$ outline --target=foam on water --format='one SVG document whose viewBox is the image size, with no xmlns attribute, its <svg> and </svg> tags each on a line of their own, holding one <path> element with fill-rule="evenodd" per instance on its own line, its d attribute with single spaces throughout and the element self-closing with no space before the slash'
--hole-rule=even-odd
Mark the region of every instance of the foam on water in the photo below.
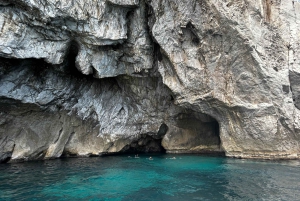
<svg viewBox="0 0 300 201">
<path fill-rule="evenodd" d="M 152 155 L 153 160 L 149 160 L 149 155 L 142 155 L 138 158 L 123 156 L 114 156 L 94 158 L 61 159 L 57 160 L 0 165 L 0 200 L 111 200 L 115 201 L 124 200 L 213 200 L 297 200 L 300 195 L 300 161 L 260 161 L 233 159 L 218 157 L 209 157 L 194 155 L 169 155 Z"/>
</svg>

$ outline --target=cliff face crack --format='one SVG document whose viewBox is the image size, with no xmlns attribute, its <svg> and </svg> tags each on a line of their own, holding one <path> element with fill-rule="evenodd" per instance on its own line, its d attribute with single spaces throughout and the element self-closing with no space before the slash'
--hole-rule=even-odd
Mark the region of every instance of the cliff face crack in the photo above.
<svg viewBox="0 0 300 201">
<path fill-rule="evenodd" d="M 199 45 L 200 41 L 200 37 L 198 36 L 197 31 L 194 25 L 190 22 L 188 22 L 186 26 L 186 29 L 190 30 L 192 36 L 191 39 L 192 41 L 196 46 Z"/>
<path fill-rule="evenodd" d="M 80 68 L 78 63 L 76 62 L 76 58 L 77 58 L 80 48 L 80 47 L 79 43 L 75 41 L 71 41 L 69 45 L 68 52 L 66 55 L 64 69 L 62 70 L 66 71 L 64 72 L 70 74 L 76 77 L 81 77 L 83 76 L 81 72 L 80 73 Z M 92 72 L 91 73 L 92 75 Z"/>
<path fill-rule="evenodd" d="M 271 1 L 273 0 L 265 0 L 265 9 L 266 21 L 269 22 L 271 21 L 271 13 L 272 15 L 271 11 L 273 10 L 271 10 L 273 2 Z"/>
<path fill-rule="evenodd" d="M 59 140 L 61 137 L 63 130 L 63 129 L 62 127 L 59 131 L 58 135 L 53 144 L 56 144 Z"/>
</svg>

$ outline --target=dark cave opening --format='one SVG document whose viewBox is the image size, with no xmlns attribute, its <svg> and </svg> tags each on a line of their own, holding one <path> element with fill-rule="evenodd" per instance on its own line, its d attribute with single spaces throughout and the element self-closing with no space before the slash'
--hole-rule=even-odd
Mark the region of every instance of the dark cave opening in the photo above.
<svg viewBox="0 0 300 201">
<path fill-rule="evenodd" d="M 2 162 L 0 159 L 0 163 L 8 163 L 11 159 L 11 157 L 4 157 L 4 160 Z"/>
<path fill-rule="evenodd" d="M 11 159 L 12 152 L 2 153 L 0 151 L 0 164 L 4 163 L 8 163 Z"/>
<path fill-rule="evenodd" d="M 135 140 L 128 145 L 123 148 L 120 152 L 121 153 L 132 153 L 136 154 L 145 153 L 165 153 L 166 151 L 161 144 L 162 139 L 157 139 L 152 136 L 143 134 L 138 140 Z"/>
<path fill-rule="evenodd" d="M 208 115 L 189 111 L 184 111 L 187 113 L 181 113 L 176 116 L 173 122 L 168 122 L 170 123 L 170 127 L 165 124 L 162 124 L 157 134 L 143 134 L 124 147 L 118 154 L 132 154 L 155 153 L 187 153 L 222 156 L 226 156 L 221 146 L 220 131 L 220 126 L 217 120 Z"/>
<path fill-rule="evenodd" d="M 163 142 L 163 144 L 166 148 L 168 153 L 188 153 L 211 154 L 224 154 L 222 148 L 221 144 L 220 131 L 220 127 L 218 121 L 214 118 L 208 115 L 189 110 L 186 110 L 181 113 L 175 116 L 172 122 L 167 136 Z"/>
<path fill-rule="evenodd" d="M 194 25 L 190 22 L 188 22 L 186 26 L 186 29 L 190 30 L 191 34 L 191 37 L 192 41 L 195 45 L 199 45 L 200 44 L 200 40 L 198 34 L 197 36 L 197 31 Z"/>
<path fill-rule="evenodd" d="M 162 140 L 168 130 L 168 126 L 166 124 L 162 124 L 159 129 L 159 130 L 156 135 L 147 134 L 143 134 L 139 136 L 139 138 L 134 140 L 129 144 L 123 148 L 120 152 L 121 153 L 130 153 L 134 154 L 147 153 L 166 153 L 166 151 L 164 147 L 162 145 Z"/>
<path fill-rule="evenodd" d="M 69 47 L 68 52 L 65 59 L 64 58 L 65 64 L 65 72 L 69 74 L 74 76 L 75 77 L 81 77 L 84 75 L 77 69 L 76 64 L 76 58 L 79 52 L 79 44 L 75 41 L 71 41 Z"/>
</svg>

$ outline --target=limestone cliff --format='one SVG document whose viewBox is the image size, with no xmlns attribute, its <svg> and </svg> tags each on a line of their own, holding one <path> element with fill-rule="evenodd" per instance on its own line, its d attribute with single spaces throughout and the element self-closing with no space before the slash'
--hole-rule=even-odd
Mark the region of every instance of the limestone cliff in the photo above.
<svg viewBox="0 0 300 201">
<path fill-rule="evenodd" d="M 227 156 L 249 158 L 300 158 L 300 2 L 296 1 L 245 0 L 239 1 L 225 0 L 55 0 L 0 0 L 0 162 L 56 158 L 62 156 L 86 156 L 128 152 L 155 152 L 165 150 L 169 152 L 224 152 Z"/>
</svg>

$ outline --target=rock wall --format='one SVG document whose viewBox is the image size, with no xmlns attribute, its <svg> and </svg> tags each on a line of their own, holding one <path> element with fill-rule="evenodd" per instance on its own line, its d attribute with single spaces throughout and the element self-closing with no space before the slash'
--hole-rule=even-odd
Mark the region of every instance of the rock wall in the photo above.
<svg viewBox="0 0 300 201">
<path fill-rule="evenodd" d="M 259 158 L 299 158 L 299 111 L 297 107 L 298 95 L 297 87 L 299 82 L 297 78 L 299 69 L 299 50 L 300 17 L 299 19 L 300 3 L 295 1 L 197 1 L 193 0 L 173 1 L 151 1 L 152 11 L 151 29 L 155 42 L 159 44 L 162 58 L 158 65 L 163 81 L 172 91 L 176 96 L 176 104 L 208 114 L 217 119 L 220 125 L 220 137 L 227 156 Z"/>
<path fill-rule="evenodd" d="M 227 156 L 249 158 L 300 158 L 300 115 L 299 111 L 300 77 L 300 2 L 294 1 L 245 0 L 241 1 L 225 0 L 121 0 L 64 0 L 60 1 L 48 0 L 0 0 L 0 157 L 0 162 L 54 158 L 62 156 L 87 156 L 114 153 L 163 151 L 180 153 L 185 152 L 224 152 Z"/>
</svg>

